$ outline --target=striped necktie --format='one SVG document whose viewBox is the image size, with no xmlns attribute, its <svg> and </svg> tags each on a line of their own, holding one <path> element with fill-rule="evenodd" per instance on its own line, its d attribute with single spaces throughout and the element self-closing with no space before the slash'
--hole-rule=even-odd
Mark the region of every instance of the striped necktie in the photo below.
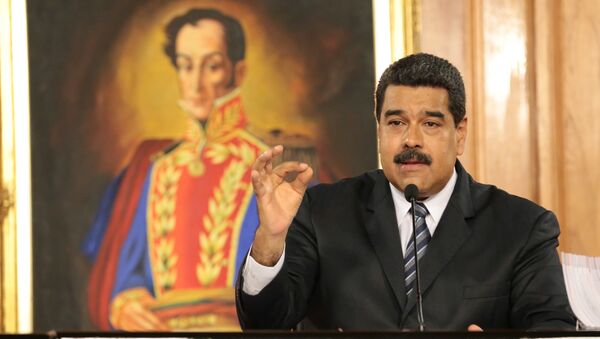
<svg viewBox="0 0 600 339">
<path fill-rule="evenodd" d="M 417 241 L 417 252 L 418 258 L 420 261 L 426 251 L 427 246 L 431 238 L 429 230 L 426 224 L 425 218 L 428 212 L 424 204 L 420 203 L 415 204 L 415 209 Z M 405 254 L 404 268 L 405 274 L 406 293 L 408 297 L 415 287 L 415 276 L 416 268 L 415 264 L 414 245 L 411 233 Z"/>
</svg>

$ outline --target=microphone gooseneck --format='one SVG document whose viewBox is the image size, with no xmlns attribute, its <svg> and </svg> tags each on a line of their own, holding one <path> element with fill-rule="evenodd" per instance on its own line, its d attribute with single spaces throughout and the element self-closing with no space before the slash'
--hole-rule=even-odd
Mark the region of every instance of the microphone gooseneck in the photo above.
<svg viewBox="0 0 600 339">
<path fill-rule="evenodd" d="M 412 222 L 413 234 L 412 238 L 415 261 L 415 273 L 416 297 L 417 313 L 419 329 L 420 333 L 424 331 L 424 323 L 423 308 L 421 291 L 420 282 L 420 274 L 419 267 L 417 246 L 416 223 L 415 206 L 419 191 L 417 186 L 413 184 L 410 184 L 405 187 L 404 192 L 406 200 L 410 202 L 412 206 L 411 210 L 412 218 Z"/>
</svg>

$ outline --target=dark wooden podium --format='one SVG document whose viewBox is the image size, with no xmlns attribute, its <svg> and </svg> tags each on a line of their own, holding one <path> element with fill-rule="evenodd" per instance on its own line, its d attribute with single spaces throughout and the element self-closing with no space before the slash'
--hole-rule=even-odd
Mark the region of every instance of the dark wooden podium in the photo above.
<svg viewBox="0 0 600 339">
<path fill-rule="evenodd" d="M 66 339 L 71 338 L 75 339 L 92 338 L 202 338 L 219 338 L 223 339 L 228 338 L 234 339 L 251 338 L 293 338 L 297 339 L 312 338 L 343 338 L 350 339 L 373 338 L 389 339 L 394 338 L 431 338 L 435 339 L 454 338 L 564 338 L 586 337 L 589 338 L 600 338 L 600 331 L 550 331 L 546 332 L 538 331 L 499 331 L 477 332 L 404 332 L 400 331 L 396 332 L 311 332 L 297 331 L 293 332 L 281 331 L 250 331 L 246 332 L 225 333 L 221 332 L 217 333 L 183 333 L 177 332 L 155 333 L 94 332 L 51 332 L 43 336 L 52 339 Z"/>
</svg>

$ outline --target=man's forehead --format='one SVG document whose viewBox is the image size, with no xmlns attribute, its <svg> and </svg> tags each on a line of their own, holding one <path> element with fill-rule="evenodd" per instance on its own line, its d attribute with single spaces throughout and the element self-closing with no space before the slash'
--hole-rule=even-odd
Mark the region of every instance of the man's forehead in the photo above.
<svg viewBox="0 0 600 339">
<path fill-rule="evenodd" d="M 192 40 L 195 42 L 200 42 L 197 40 L 208 42 L 215 44 L 225 44 L 225 29 L 222 23 L 214 19 L 201 19 L 193 23 L 188 23 L 182 26 L 178 33 L 176 38 L 177 44 L 188 42 L 187 40 Z"/>
<path fill-rule="evenodd" d="M 189 23 L 188 25 L 195 26 L 195 27 L 212 29 L 219 32 L 224 35 L 225 31 L 225 28 L 223 24 L 219 21 L 215 19 L 209 18 L 202 18 L 193 23 Z"/>
<path fill-rule="evenodd" d="M 425 85 L 418 85 L 396 84 L 392 84 L 394 83 L 387 85 L 386 92 L 390 91 L 399 90 L 405 91 L 418 90 L 427 90 L 440 91 L 446 93 L 448 96 L 448 92 L 446 88 L 441 86 Z"/>
<path fill-rule="evenodd" d="M 175 47 L 177 55 L 198 56 L 205 56 L 219 52 L 224 55 L 226 55 L 227 46 L 225 40 L 225 33 L 224 26 L 219 21 L 212 19 L 201 19 L 194 23 L 189 23 L 183 26 L 178 33 L 176 39 Z"/>
<path fill-rule="evenodd" d="M 417 104 L 421 105 L 434 107 L 438 110 L 443 108 L 446 112 L 449 107 L 449 97 L 448 92 L 444 87 L 422 86 L 390 85 L 386 89 L 383 99 L 383 105 L 384 109 L 392 106 L 405 105 L 413 105 Z"/>
</svg>

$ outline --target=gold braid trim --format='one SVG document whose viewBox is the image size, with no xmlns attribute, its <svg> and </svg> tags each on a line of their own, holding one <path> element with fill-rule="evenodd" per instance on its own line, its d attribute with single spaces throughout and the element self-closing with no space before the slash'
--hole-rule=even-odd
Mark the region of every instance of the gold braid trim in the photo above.
<svg viewBox="0 0 600 339">
<path fill-rule="evenodd" d="M 219 184 L 215 189 L 211 198 L 208 203 L 208 213 L 203 219 L 204 230 L 199 234 L 199 242 L 200 248 L 199 255 L 200 261 L 196 268 L 196 275 L 199 282 L 204 286 L 210 286 L 219 276 L 223 268 L 227 266 L 224 250 L 225 245 L 230 235 L 227 231 L 231 228 L 233 220 L 232 216 L 236 209 L 236 199 L 239 191 L 243 186 L 242 179 L 254 160 L 255 152 L 249 145 L 244 143 L 239 146 L 233 144 L 227 145 L 215 145 L 207 151 L 207 156 L 213 163 L 220 164 L 230 157 L 234 158 L 224 171 Z"/>
<path fill-rule="evenodd" d="M 206 133 L 207 139 L 212 140 L 216 139 L 229 133 L 236 129 L 237 126 L 242 118 L 241 112 L 241 106 L 239 102 L 223 108 L 222 114 L 216 114 L 212 115 L 206 127 Z"/>
<path fill-rule="evenodd" d="M 175 200 L 177 189 L 177 185 L 182 173 L 177 167 L 172 157 L 166 157 L 162 162 L 156 172 L 156 188 L 157 192 L 151 194 L 152 200 L 151 206 L 153 217 L 149 219 L 153 222 L 151 227 L 154 234 L 153 240 L 157 237 L 161 238 L 157 244 L 154 244 L 154 257 L 155 261 L 153 266 L 156 273 L 157 285 L 160 291 L 165 291 L 170 289 L 174 286 L 176 279 L 176 273 L 175 266 L 178 260 L 178 256 L 174 252 L 174 239 L 166 239 L 175 227 Z"/>
<path fill-rule="evenodd" d="M 205 172 L 205 167 L 203 163 L 200 155 L 204 146 L 205 141 L 202 141 L 198 144 L 186 142 L 181 145 L 172 156 L 174 157 L 176 166 L 187 166 L 187 169 L 190 176 L 195 177 L 202 176 Z"/>
<path fill-rule="evenodd" d="M 249 145 L 247 143 L 243 143 L 239 146 L 232 143 L 228 144 L 210 144 L 206 151 L 206 157 L 210 159 L 213 164 L 220 164 L 224 162 L 231 157 L 239 158 L 244 164 L 249 166 L 252 165 L 257 155 L 253 148 Z"/>
<path fill-rule="evenodd" d="M 224 315 L 207 312 L 202 314 L 186 315 L 180 315 L 167 319 L 166 323 L 168 327 L 175 330 L 196 331 L 221 332 L 240 332 L 241 330 L 237 317 L 229 317 Z"/>
</svg>

